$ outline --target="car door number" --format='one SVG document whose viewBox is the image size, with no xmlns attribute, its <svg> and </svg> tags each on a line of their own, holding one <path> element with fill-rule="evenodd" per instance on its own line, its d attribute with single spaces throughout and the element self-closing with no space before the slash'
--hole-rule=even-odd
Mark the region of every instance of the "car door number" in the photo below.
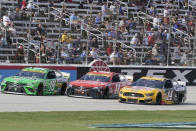
<svg viewBox="0 0 196 131">
<path fill-rule="evenodd" d="M 54 80 L 52 81 L 50 81 L 50 91 L 54 91 L 56 85 L 56 81 Z"/>
<path fill-rule="evenodd" d="M 120 90 L 120 83 L 117 83 L 115 87 L 115 91 L 114 94 L 118 94 Z"/>
<path fill-rule="evenodd" d="M 173 100 L 173 94 L 174 90 L 169 90 L 167 93 L 167 100 Z"/>
</svg>

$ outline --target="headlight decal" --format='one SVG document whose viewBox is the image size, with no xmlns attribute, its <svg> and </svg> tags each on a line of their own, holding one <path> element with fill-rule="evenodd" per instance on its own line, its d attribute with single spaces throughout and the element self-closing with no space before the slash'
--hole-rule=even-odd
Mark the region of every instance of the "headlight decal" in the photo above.
<svg viewBox="0 0 196 131">
<path fill-rule="evenodd" d="M 155 94 L 153 93 L 147 93 L 144 95 L 149 96 L 153 96 Z"/>
</svg>

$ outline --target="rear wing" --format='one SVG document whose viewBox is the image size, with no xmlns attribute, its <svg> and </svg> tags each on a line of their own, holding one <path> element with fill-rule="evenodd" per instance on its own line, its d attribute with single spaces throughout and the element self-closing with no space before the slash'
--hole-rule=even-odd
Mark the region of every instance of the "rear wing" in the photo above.
<svg viewBox="0 0 196 131">
<path fill-rule="evenodd" d="M 70 79 L 70 73 L 65 72 L 61 72 L 63 76 L 67 78 L 69 81 Z"/>
<path fill-rule="evenodd" d="M 178 85 L 186 86 L 186 82 L 182 81 L 176 81 L 180 84 Z"/>
<path fill-rule="evenodd" d="M 128 81 L 133 82 L 133 76 L 128 75 L 124 75 Z"/>
</svg>

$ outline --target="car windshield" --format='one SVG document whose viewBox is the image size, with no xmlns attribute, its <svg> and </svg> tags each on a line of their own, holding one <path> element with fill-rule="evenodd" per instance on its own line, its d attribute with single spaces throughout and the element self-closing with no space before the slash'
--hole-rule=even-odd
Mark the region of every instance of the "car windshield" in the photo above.
<svg viewBox="0 0 196 131">
<path fill-rule="evenodd" d="M 159 80 L 144 79 L 138 79 L 136 82 L 132 83 L 131 87 L 132 86 L 142 86 L 156 88 L 162 88 L 163 84 L 163 82 Z"/>
<path fill-rule="evenodd" d="M 15 76 L 25 77 L 29 77 L 38 78 L 42 78 L 43 80 L 44 76 L 44 73 L 36 72 L 27 71 L 23 71 L 19 73 Z"/>
<path fill-rule="evenodd" d="M 94 75 L 90 74 L 92 75 L 87 74 L 85 75 L 79 79 L 82 80 L 87 80 L 96 81 L 105 82 L 109 82 L 110 78 L 109 76 L 103 76 L 94 74 L 96 75 Z"/>
</svg>

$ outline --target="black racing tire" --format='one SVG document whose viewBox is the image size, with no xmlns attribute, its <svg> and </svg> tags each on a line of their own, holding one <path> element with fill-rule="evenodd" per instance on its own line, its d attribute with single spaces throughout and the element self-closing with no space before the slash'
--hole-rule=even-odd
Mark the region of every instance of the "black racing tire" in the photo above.
<svg viewBox="0 0 196 131">
<path fill-rule="evenodd" d="M 179 94 L 178 99 L 178 103 L 176 104 L 181 104 L 183 101 L 183 94 Z"/>
<path fill-rule="evenodd" d="M 158 105 L 161 105 L 162 97 L 160 93 L 158 93 L 156 99 L 156 103 L 154 104 Z"/>
<path fill-rule="evenodd" d="M 74 89 L 69 87 L 68 89 L 67 87 L 66 94 L 67 96 L 74 95 Z"/>
<path fill-rule="evenodd" d="M 107 87 L 103 89 L 103 94 L 101 96 L 102 99 L 108 99 L 109 97 L 109 88 Z"/>
<path fill-rule="evenodd" d="M 64 83 L 61 88 L 60 93 L 60 95 L 65 95 L 66 90 L 67 86 L 67 85 L 68 84 Z"/>
<path fill-rule="evenodd" d="M 40 84 L 37 89 L 36 96 L 42 96 L 43 94 L 43 86 L 44 85 Z"/>
</svg>

